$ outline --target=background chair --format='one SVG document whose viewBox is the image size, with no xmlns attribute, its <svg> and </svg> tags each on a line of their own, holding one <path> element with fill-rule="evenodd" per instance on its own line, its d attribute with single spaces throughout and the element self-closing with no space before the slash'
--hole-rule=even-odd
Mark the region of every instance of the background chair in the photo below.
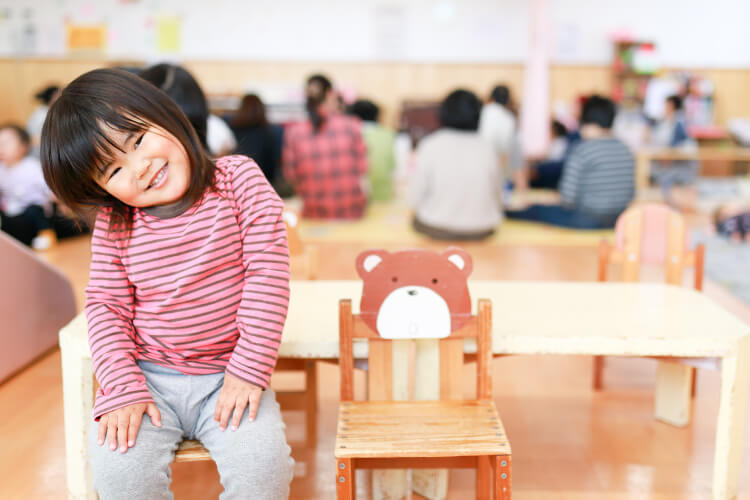
<svg viewBox="0 0 750 500">
<path fill-rule="evenodd" d="M 607 281 L 608 266 L 612 263 L 621 264 L 621 280 L 627 282 L 639 282 L 641 265 L 652 265 L 664 267 L 665 282 L 682 287 L 685 268 L 693 267 L 693 286 L 697 291 L 702 291 L 705 247 L 701 244 L 690 250 L 690 240 L 685 221 L 681 214 L 663 203 L 646 203 L 631 207 L 618 217 L 615 228 L 615 244 L 613 248 L 607 241 L 600 242 L 598 266 L 598 281 Z M 677 391 L 685 397 L 669 397 L 665 394 L 656 393 L 656 417 L 677 425 L 685 425 L 689 419 L 689 400 L 695 389 L 695 366 L 707 366 L 690 359 L 661 357 L 656 377 L 671 379 L 687 391 Z M 595 356 L 593 362 L 593 389 L 600 390 L 603 385 L 604 356 Z"/>
<path fill-rule="evenodd" d="M 466 325 L 446 338 L 438 340 L 439 363 L 437 368 L 440 397 L 438 401 L 393 401 L 393 372 L 392 343 L 405 341 L 384 339 L 364 323 L 362 316 L 352 314 L 351 300 L 342 300 L 339 305 L 340 339 L 341 399 L 335 450 L 337 495 L 338 500 L 353 499 L 356 495 L 355 473 L 357 469 L 444 468 L 477 468 L 477 497 L 489 499 L 494 489 L 495 499 L 509 499 L 511 494 L 511 450 L 492 398 L 491 381 L 491 303 L 486 300 L 479 300 L 477 315 L 470 318 Z M 370 401 L 354 401 L 353 368 L 353 343 L 355 339 L 368 339 Z M 477 342 L 477 399 L 468 401 L 462 399 L 460 374 L 463 362 L 463 341 L 464 337 L 475 337 Z"/>
</svg>

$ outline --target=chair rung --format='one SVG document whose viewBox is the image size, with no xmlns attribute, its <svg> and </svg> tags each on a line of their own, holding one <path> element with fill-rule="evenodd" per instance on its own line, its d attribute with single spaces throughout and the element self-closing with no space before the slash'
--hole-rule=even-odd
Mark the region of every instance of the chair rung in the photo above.
<svg viewBox="0 0 750 500">
<path fill-rule="evenodd" d="M 201 445 L 199 441 L 191 440 L 184 440 L 179 446 L 175 454 L 175 462 L 184 462 L 201 461 L 212 460 L 208 451 Z"/>
</svg>

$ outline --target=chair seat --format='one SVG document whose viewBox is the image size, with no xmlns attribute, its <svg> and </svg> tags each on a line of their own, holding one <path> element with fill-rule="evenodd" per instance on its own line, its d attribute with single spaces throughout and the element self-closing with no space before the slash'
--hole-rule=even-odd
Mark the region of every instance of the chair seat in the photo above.
<svg viewBox="0 0 750 500">
<path fill-rule="evenodd" d="M 181 442 L 175 455 L 175 462 L 183 462 L 198 461 L 211 460 L 209 452 L 203 447 L 199 441 L 195 440 L 185 440 Z"/>
<path fill-rule="evenodd" d="M 499 455 L 511 455 L 511 449 L 493 400 L 474 401 L 354 401 L 342 402 L 340 406 L 335 451 L 336 458 L 443 457 Z"/>
</svg>

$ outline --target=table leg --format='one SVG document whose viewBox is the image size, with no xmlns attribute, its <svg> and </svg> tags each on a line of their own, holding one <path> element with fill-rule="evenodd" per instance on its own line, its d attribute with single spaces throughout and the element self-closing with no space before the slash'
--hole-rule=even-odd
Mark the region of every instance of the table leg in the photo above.
<svg viewBox="0 0 750 500">
<path fill-rule="evenodd" d="M 660 361 L 657 368 L 655 399 L 655 418 L 674 426 L 683 427 L 689 423 L 691 416 L 691 397 L 694 368 L 679 363 Z"/>
<path fill-rule="evenodd" d="M 741 458 L 748 387 L 748 378 L 750 374 L 750 342 L 744 339 L 739 342 L 737 349 L 722 358 L 721 365 L 721 388 L 717 427 L 712 488 L 714 500 L 729 500 L 735 498 L 737 494 L 739 473 L 741 465 Z"/>
<path fill-rule="evenodd" d="M 90 463 L 88 455 L 88 443 L 87 436 L 92 414 L 93 402 L 93 387 L 92 362 L 90 356 L 84 356 L 75 345 L 70 345 L 61 334 L 60 339 L 62 366 L 64 409 L 64 420 L 66 455 L 68 499 L 83 500 L 95 500 L 97 497 L 93 489 L 93 484 Z"/>
</svg>

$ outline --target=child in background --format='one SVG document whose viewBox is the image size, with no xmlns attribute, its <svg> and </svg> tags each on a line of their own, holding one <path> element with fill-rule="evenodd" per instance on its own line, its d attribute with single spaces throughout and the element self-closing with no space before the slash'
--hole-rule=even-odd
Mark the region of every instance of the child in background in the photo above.
<svg viewBox="0 0 750 500">
<path fill-rule="evenodd" d="M 568 131 L 564 124 L 557 120 L 552 120 L 550 125 L 551 141 L 547 152 L 546 161 L 563 161 L 569 146 Z"/>
<path fill-rule="evenodd" d="M 362 99 L 354 102 L 349 108 L 349 112 L 362 120 L 362 136 L 367 147 L 367 154 L 369 166 L 368 175 L 370 186 L 370 196 L 372 200 L 381 201 L 386 201 L 391 199 L 393 195 L 393 174 L 395 167 L 394 145 L 396 136 L 394 131 L 379 124 L 378 120 L 380 111 L 377 105 L 371 101 Z"/>
<path fill-rule="evenodd" d="M 41 133 L 44 121 L 50 105 L 59 96 L 60 88 L 56 85 L 50 85 L 38 92 L 34 97 L 40 103 L 33 111 L 29 117 L 26 126 L 26 130 L 30 136 L 33 154 L 37 155 L 39 145 L 41 138 Z"/>
<path fill-rule="evenodd" d="M 682 99 L 675 94 L 666 99 L 664 116 L 652 129 L 650 139 L 650 146 L 657 148 L 678 148 L 689 151 L 694 150 L 697 146 L 694 140 L 689 136 L 685 119 Z M 672 201 L 672 188 L 675 184 L 682 185 L 692 184 L 697 178 L 699 167 L 698 162 L 693 160 L 678 160 L 674 161 L 655 161 L 651 166 L 651 176 L 660 185 L 664 197 L 667 202 Z"/>
<path fill-rule="evenodd" d="M 308 78 L 305 89 L 308 120 L 294 124 L 285 131 L 282 159 L 282 170 L 285 178 L 294 188 L 303 201 L 302 217 L 325 219 L 358 219 L 364 215 L 367 199 L 363 186 L 368 168 L 366 147 L 361 137 L 361 125 L 357 119 L 339 113 L 339 100 L 330 80 L 323 75 L 315 74 Z"/>
<path fill-rule="evenodd" d="M 50 218 L 51 212 L 51 193 L 45 182 L 39 160 L 30 154 L 31 140 L 29 134 L 18 125 L 9 124 L 0 126 L 0 229 L 24 244 L 39 249 L 46 249 L 55 243 L 56 239 Z"/>
<path fill-rule="evenodd" d="M 491 236 L 503 218 L 502 205 L 503 175 L 498 156 L 492 145 L 477 133 L 481 102 L 472 92 L 459 89 L 448 95 L 441 104 L 439 113 L 442 127 L 420 141 L 416 154 L 416 169 L 409 185 L 410 202 L 415 211 L 413 224 L 416 231 L 435 239 L 446 240 L 480 240 Z"/>
<path fill-rule="evenodd" d="M 279 407 L 268 385 L 276 360 L 289 298 L 288 251 L 281 202 L 255 163 L 243 156 L 210 159 L 186 116 L 166 94 L 139 77 L 118 69 L 97 69 L 74 79 L 51 108 L 42 134 L 41 155 L 46 181 L 59 199 L 92 221 L 92 258 L 85 310 L 95 374 L 99 383 L 89 437 L 95 488 L 102 499 L 171 499 L 169 465 L 182 439 L 200 439 L 216 463 L 224 490 L 220 498 L 287 499 L 293 466 Z"/>
<path fill-rule="evenodd" d="M 610 134 L 615 115 L 615 104 L 609 99 L 594 95 L 587 99 L 582 109 L 580 134 L 583 140 L 577 144 L 565 162 L 559 188 L 562 205 L 534 205 L 522 210 L 505 211 L 508 218 L 520 219 L 579 229 L 613 228 L 618 215 L 628 206 L 634 195 L 634 157 L 624 143 Z"/>
<path fill-rule="evenodd" d="M 714 213 L 714 222 L 717 233 L 722 236 L 726 237 L 735 242 L 750 242 L 750 206 L 746 203 L 731 202 L 722 204 Z"/>
</svg>

